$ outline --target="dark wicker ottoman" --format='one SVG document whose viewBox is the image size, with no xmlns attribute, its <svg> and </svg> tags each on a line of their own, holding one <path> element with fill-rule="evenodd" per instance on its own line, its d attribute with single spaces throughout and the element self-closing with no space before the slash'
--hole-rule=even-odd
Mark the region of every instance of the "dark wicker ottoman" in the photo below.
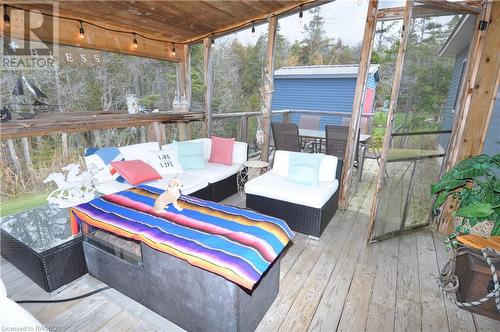
<svg viewBox="0 0 500 332">
<path fill-rule="evenodd" d="M 319 238 L 338 208 L 339 189 L 334 194 L 320 209 L 269 198 L 250 194 L 246 194 L 246 206 L 261 213 L 276 217 L 285 221 L 292 230 L 298 232 Z"/>
<path fill-rule="evenodd" d="M 51 292 L 87 273 L 82 243 L 83 236 L 72 237 L 67 210 L 49 206 L 44 206 L 1 219 L 0 246 L 2 256 L 10 262 L 46 291 Z"/>
<path fill-rule="evenodd" d="M 85 236 L 84 249 L 90 274 L 183 328 L 189 331 L 253 331 L 257 326 L 277 295 L 279 288 L 279 260 L 275 261 L 252 292 L 248 292 L 232 282 L 212 273 L 191 265 L 182 260 L 151 248 L 147 245 L 106 233 L 105 237 L 98 234 L 103 231 L 98 230 Z"/>
<path fill-rule="evenodd" d="M 321 208 L 315 208 L 280 200 L 270 198 L 251 194 L 246 194 L 246 207 L 268 215 L 276 217 L 285 221 L 292 230 L 298 232 L 318 238 L 319 238 L 337 210 L 339 197 L 340 185 L 339 188 Z M 343 162 L 339 159 L 335 179 L 341 180 Z"/>
</svg>

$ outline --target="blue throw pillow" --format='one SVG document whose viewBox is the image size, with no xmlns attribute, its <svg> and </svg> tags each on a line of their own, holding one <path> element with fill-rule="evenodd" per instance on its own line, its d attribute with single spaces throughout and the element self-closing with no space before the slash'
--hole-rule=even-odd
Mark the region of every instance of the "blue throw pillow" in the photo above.
<svg viewBox="0 0 500 332">
<path fill-rule="evenodd" d="M 289 164 L 288 175 L 287 179 L 292 182 L 298 183 L 306 185 L 316 186 L 318 184 L 319 172 L 319 167 L 322 160 L 324 156 L 323 154 L 312 154 L 306 153 L 290 152 L 289 157 Z"/>
<path fill-rule="evenodd" d="M 173 143 L 177 146 L 178 150 L 178 157 L 183 169 L 185 170 L 192 169 L 201 169 L 205 168 L 205 163 L 203 151 L 204 146 L 203 142 L 178 142 L 174 141 Z"/>
</svg>

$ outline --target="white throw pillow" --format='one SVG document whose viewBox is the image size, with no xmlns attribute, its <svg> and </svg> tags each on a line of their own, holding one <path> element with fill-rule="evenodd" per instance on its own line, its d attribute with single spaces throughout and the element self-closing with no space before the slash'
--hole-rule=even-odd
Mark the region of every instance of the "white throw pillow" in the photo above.
<svg viewBox="0 0 500 332">
<path fill-rule="evenodd" d="M 154 151 L 148 153 L 148 164 L 152 166 L 160 175 L 177 174 L 182 173 L 183 169 L 178 158 L 177 149 L 175 148 L 170 148 L 162 150 Z"/>
<path fill-rule="evenodd" d="M 119 147 L 120 152 L 126 161 L 131 160 L 141 160 L 147 163 L 149 158 L 150 151 L 159 151 L 160 147 L 158 142 L 149 142 L 145 143 L 142 143 L 131 145 Z"/>
</svg>

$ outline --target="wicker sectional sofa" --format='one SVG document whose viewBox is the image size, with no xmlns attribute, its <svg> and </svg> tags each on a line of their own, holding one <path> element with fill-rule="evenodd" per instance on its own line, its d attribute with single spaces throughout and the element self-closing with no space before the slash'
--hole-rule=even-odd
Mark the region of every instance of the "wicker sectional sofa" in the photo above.
<svg viewBox="0 0 500 332">
<path fill-rule="evenodd" d="M 205 138 L 190 140 L 193 142 L 203 142 L 203 149 L 206 166 L 202 169 L 197 169 L 185 170 L 181 173 L 169 175 L 160 180 L 150 182 L 145 184 L 162 189 L 166 189 L 170 180 L 174 177 L 179 178 L 183 185 L 182 193 L 186 195 L 190 195 L 204 199 L 218 202 L 232 195 L 237 192 L 237 174 L 242 167 L 243 162 L 247 161 L 247 152 L 248 148 L 247 143 L 234 141 L 233 156 L 233 161 L 232 165 L 215 164 L 208 161 L 210 157 L 211 149 L 211 139 Z M 155 151 L 160 150 L 160 145 L 156 142 L 143 143 L 125 146 L 119 148 L 123 155 L 131 156 L 135 159 L 142 159 L 142 155 L 144 151 Z M 96 190 L 102 194 L 111 194 L 131 188 L 130 184 L 113 180 L 96 184 Z M 86 155 L 85 160 L 89 169 L 90 167 L 91 156 Z M 172 147 L 172 143 L 161 146 L 162 150 Z"/>
<path fill-rule="evenodd" d="M 288 158 L 290 151 L 276 151 L 272 170 L 267 173 L 249 181 L 245 184 L 246 202 L 247 207 L 255 210 L 285 220 L 292 230 L 315 237 L 319 238 L 338 208 L 338 191 L 342 168 L 342 161 L 333 156 L 325 155 L 321 163 L 319 171 L 319 186 L 310 186 L 291 182 L 287 180 L 288 168 Z"/>
</svg>

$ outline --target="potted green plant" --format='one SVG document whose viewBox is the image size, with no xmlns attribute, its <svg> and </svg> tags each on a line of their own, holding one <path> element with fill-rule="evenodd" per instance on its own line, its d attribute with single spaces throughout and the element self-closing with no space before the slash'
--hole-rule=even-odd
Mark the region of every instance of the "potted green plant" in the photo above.
<svg viewBox="0 0 500 332">
<path fill-rule="evenodd" d="M 491 157 L 483 154 L 466 159 L 460 162 L 443 175 L 441 179 L 436 183 L 432 185 L 432 194 L 437 195 L 433 210 L 438 211 L 450 195 L 458 200 L 460 206 L 453 214 L 456 228 L 448 238 L 448 243 L 453 247 L 457 246 L 456 236 L 461 233 L 464 234 L 474 233 L 482 235 L 500 236 L 500 180 L 496 178 L 500 173 L 500 153 Z"/>
</svg>

